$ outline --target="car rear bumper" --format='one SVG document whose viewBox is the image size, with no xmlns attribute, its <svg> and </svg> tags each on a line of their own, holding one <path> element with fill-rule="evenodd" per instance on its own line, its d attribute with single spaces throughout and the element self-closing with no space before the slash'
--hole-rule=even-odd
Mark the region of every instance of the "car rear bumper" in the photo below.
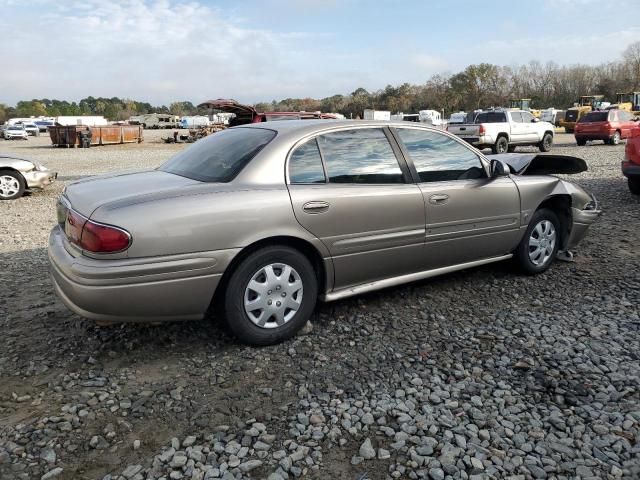
<svg viewBox="0 0 640 480">
<path fill-rule="evenodd" d="M 28 187 L 31 188 L 37 188 L 41 189 L 50 184 L 54 182 L 57 178 L 57 172 L 53 172 L 48 170 L 40 171 L 35 170 L 30 172 L 23 174 Z"/>
<path fill-rule="evenodd" d="M 623 161 L 621 165 L 623 175 L 628 178 L 629 177 L 640 177 L 640 165 L 637 165 L 632 163 L 628 161 Z"/>
<path fill-rule="evenodd" d="M 73 250 L 59 227 L 55 227 L 50 234 L 48 250 L 51 276 L 56 293 L 69 309 L 81 316 L 98 321 L 151 321 L 200 319 L 205 315 L 225 269 L 238 250 L 236 249 L 148 258 L 109 260 L 95 259 L 69 252 Z"/>
<path fill-rule="evenodd" d="M 609 134 L 610 133 L 600 133 L 595 132 L 591 133 L 575 133 L 576 140 L 587 140 L 585 141 L 594 140 L 601 140 L 605 141 L 609 140 L 613 137 L 613 133 Z"/>
</svg>

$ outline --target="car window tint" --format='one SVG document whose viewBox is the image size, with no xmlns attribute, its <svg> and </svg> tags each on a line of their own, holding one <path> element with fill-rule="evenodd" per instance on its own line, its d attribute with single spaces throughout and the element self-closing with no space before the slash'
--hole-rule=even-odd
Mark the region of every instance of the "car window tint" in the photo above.
<svg viewBox="0 0 640 480">
<path fill-rule="evenodd" d="M 326 180 L 316 139 L 312 139 L 296 148 L 291 155 L 289 162 L 289 177 L 290 183 L 325 183 Z"/>
<path fill-rule="evenodd" d="M 481 112 L 476 116 L 475 121 L 476 124 L 483 123 L 501 123 L 506 122 L 506 114 L 503 112 Z"/>
<path fill-rule="evenodd" d="M 522 114 L 521 112 L 511 112 L 511 117 L 513 122 L 520 123 L 523 121 Z"/>
<path fill-rule="evenodd" d="M 417 170 L 421 182 L 430 182 L 460 180 L 486 178 L 486 173 L 478 156 L 472 150 L 446 135 L 437 132 L 414 129 L 397 129 L 401 141 L 407 150 Z"/>
<path fill-rule="evenodd" d="M 159 167 L 159 170 L 204 182 L 229 182 L 249 163 L 254 156 L 276 136 L 276 132 L 267 129 L 255 128 L 235 128 L 225 130 L 199 140 L 189 147 L 181 151 Z"/>
<path fill-rule="evenodd" d="M 378 128 L 357 129 L 328 133 L 320 136 L 318 140 L 324 159 L 330 183 L 346 183 L 369 184 L 403 183 L 404 179 L 396 157 L 387 138 L 382 129 Z"/>
</svg>

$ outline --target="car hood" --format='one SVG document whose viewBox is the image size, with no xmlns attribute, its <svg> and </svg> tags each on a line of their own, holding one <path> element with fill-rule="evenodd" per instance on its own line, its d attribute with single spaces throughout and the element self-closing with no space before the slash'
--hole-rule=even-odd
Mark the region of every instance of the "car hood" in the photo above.
<svg viewBox="0 0 640 480">
<path fill-rule="evenodd" d="M 68 185 L 65 190 L 64 195 L 74 210 L 89 218 L 97 208 L 111 205 L 136 203 L 150 200 L 154 198 L 172 196 L 178 196 L 185 193 L 191 187 L 203 185 L 201 182 L 158 170 L 151 171 L 125 172 L 120 174 L 99 176 L 81 180 Z"/>
<path fill-rule="evenodd" d="M 589 170 L 586 163 L 582 158 L 567 155 L 545 154 L 528 154 L 506 153 L 506 154 L 487 155 L 488 160 L 494 159 L 499 160 L 508 165 L 513 173 L 517 175 L 540 175 L 563 174 L 574 174 L 583 172 Z"/>
</svg>

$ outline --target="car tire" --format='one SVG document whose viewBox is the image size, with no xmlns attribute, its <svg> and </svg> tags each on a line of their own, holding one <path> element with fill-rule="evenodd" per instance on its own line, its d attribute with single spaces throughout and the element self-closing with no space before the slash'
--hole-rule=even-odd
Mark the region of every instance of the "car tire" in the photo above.
<svg viewBox="0 0 640 480">
<path fill-rule="evenodd" d="M 540 142 L 538 146 L 540 151 L 543 152 L 550 152 L 553 144 L 553 135 L 549 133 L 545 133 L 541 142 Z"/>
<path fill-rule="evenodd" d="M 620 143 L 621 137 L 620 132 L 618 131 L 616 131 L 612 137 L 610 139 L 608 143 L 611 145 L 617 145 Z"/>
<path fill-rule="evenodd" d="M 242 343 L 259 346 L 269 345 L 279 343 L 293 336 L 306 324 L 315 307 L 318 291 L 318 283 L 314 268 L 308 258 L 297 250 L 287 246 L 269 246 L 251 253 L 235 268 L 230 277 L 224 293 L 224 308 L 226 325 Z M 289 278 L 283 278 L 289 266 Z"/>
<path fill-rule="evenodd" d="M 0 200 L 11 200 L 19 198 L 23 195 L 25 188 L 25 179 L 18 173 L 11 170 L 0 170 Z"/>
<path fill-rule="evenodd" d="M 554 261 L 559 248 L 561 237 L 560 222 L 556 214 L 551 210 L 543 208 L 536 211 L 533 216 L 521 241 L 515 251 L 515 259 L 526 274 L 537 274 L 546 271 Z M 540 242 L 537 246 L 534 242 Z M 553 241 L 549 240 L 552 235 Z"/>
<path fill-rule="evenodd" d="M 637 177 L 628 177 L 628 187 L 631 193 L 635 195 L 640 195 L 640 177 L 635 176 Z"/>
<path fill-rule="evenodd" d="M 497 139 L 495 143 L 492 147 L 492 152 L 495 154 L 500 154 L 507 153 L 509 148 L 508 138 L 502 136 Z"/>
<path fill-rule="evenodd" d="M 576 139 L 576 142 L 578 146 L 585 146 L 587 142 L 587 140 L 585 139 Z"/>
</svg>

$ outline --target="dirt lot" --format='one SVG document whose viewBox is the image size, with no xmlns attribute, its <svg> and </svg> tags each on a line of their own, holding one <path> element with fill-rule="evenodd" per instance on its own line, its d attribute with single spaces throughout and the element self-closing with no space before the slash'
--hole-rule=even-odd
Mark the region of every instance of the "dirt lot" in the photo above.
<svg viewBox="0 0 640 480">
<path fill-rule="evenodd" d="M 591 170 L 572 178 L 597 196 L 605 212 L 580 247 L 574 263 L 556 263 L 546 274 L 527 278 L 506 262 L 317 307 L 311 330 L 284 344 L 260 349 L 241 347 L 214 321 L 99 327 L 69 312 L 54 296 L 47 272 L 46 238 L 55 221 L 55 202 L 66 182 L 104 172 L 155 167 L 184 146 L 159 143 L 160 132 L 148 132 L 144 144 L 81 149 L 52 149 L 44 136 L 24 142 L 0 142 L 0 149 L 35 158 L 59 173 L 59 181 L 49 189 L 0 206 L 0 479 L 111 479 L 310 478 L 371 479 L 398 478 L 488 478 L 640 478 L 640 199 L 629 194 L 619 169 L 624 146 L 595 145 L 577 148 L 571 135 L 558 134 L 556 151 L 584 157 Z"/>
</svg>

